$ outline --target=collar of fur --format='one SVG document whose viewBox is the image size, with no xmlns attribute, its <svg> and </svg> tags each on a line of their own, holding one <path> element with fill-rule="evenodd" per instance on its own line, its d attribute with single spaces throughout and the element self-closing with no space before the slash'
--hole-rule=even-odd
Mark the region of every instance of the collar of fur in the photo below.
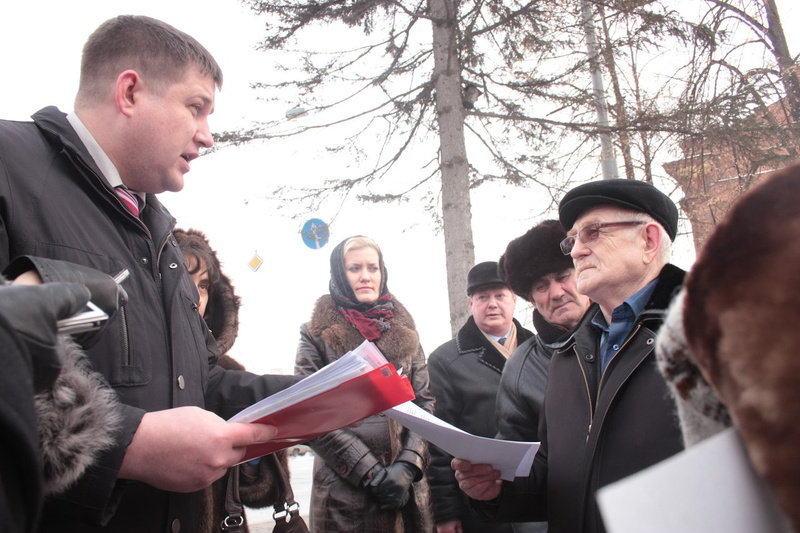
<svg viewBox="0 0 800 533">
<path fill-rule="evenodd" d="M 87 468 L 95 462 L 100 454 L 115 443 L 115 434 L 121 422 L 114 391 L 107 386 L 101 376 L 91 369 L 87 358 L 80 348 L 67 337 L 61 337 L 58 349 L 64 352 L 62 369 L 52 388 L 39 393 L 34 398 L 38 421 L 39 436 L 42 449 L 45 495 L 56 494 L 64 491 L 80 478 Z"/>
<path fill-rule="evenodd" d="M 360 345 L 364 340 L 358 330 L 348 323 L 338 309 L 330 295 L 323 295 L 316 303 L 308 326 L 311 333 L 321 337 L 325 344 L 334 351 L 337 357 L 341 356 Z M 395 298 L 393 302 L 395 306 L 391 326 L 375 343 L 389 362 L 409 370 L 414 358 L 420 350 L 419 337 L 412 317 L 403 305 Z"/>
</svg>

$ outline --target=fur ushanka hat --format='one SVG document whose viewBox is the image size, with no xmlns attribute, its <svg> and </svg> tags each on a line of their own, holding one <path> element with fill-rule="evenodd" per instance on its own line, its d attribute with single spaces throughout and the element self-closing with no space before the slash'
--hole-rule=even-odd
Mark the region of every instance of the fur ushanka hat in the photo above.
<svg viewBox="0 0 800 533">
<path fill-rule="evenodd" d="M 523 235 L 512 240 L 499 260 L 499 274 L 506 281 L 514 293 L 529 302 L 531 288 L 536 281 L 549 274 L 562 272 L 574 266 L 571 256 L 563 254 L 560 248 L 560 242 L 567 237 L 567 233 L 557 220 L 545 220 L 529 230 Z"/>
<path fill-rule="evenodd" d="M 772 489 L 780 506 L 790 519 L 795 531 L 800 531 L 800 429 L 796 415 L 800 412 L 800 358 L 797 353 L 800 342 L 800 208 L 800 164 L 771 174 L 740 198 L 708 240 L 686 280 L 685 288 L 670 308 L 669 316 L 659 334 L 657 353 L 659 364 L 676 400 L 687 445 L 732 424 L 739 434 L 755 470 Z"/>
</svg>

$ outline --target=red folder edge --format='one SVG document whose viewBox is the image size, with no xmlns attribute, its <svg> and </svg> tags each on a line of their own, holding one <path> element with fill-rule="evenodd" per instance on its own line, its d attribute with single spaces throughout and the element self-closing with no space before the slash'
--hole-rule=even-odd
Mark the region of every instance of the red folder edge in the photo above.
<svg viewBox="0 0 800 533">
<path fill-rule="evenodd" d="M 415 396 L 413 389 L 407 377 L 398 375 L 393 364 L 387 364 L 340 384 L 332 389 L 265 416 L 250 423 L 262 423 L 276 426 L 279 430 L 278 436 L 271 441 L 249 446 L 241 462 L 245 462 L 314 438 L 340 428 L 350 425 L 407 401 L 413 400 Z"/>
</svg>

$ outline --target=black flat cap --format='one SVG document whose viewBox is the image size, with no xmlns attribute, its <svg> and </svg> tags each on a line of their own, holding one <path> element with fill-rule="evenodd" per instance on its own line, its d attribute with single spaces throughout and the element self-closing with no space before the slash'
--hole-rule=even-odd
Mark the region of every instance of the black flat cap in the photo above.
<svg viewBox="0 0 800 533">
<path fill-rule="evenodd" d="M 650 184 L 642 181 L 623 179 L 610 179 L 594 181 L 577 186 L 568 192 L 561 201 L 559 207 L 559 219 L 564 228 L 571 229 L 578 218 L 590 208 L 603 205 L 611 205 L 646 213 L 652 217 L 662 225 L 672 241 L 677 236 L 678 210 L 674 202 L 666 195 Z"/>
<path fill-rule="evenodd" d="M 488 261 L 477 264 L 468 272 L 467 283 L 467 295 L 471 295 L 475 292 L 484 288 L 495 286 L 501 286 L 508 287 L 506 281 L 501 278 L 498 272 L 498 263 L 493 261 Z"/>
</svg>

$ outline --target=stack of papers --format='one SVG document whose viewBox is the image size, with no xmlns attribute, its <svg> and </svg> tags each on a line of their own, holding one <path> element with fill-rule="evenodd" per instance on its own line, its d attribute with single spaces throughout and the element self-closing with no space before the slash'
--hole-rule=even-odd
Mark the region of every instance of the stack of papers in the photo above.
<svg viewBox="0 0 800 533">
<path fill-rule="evenodd" d="M 378 348 L 371 342 L 365 341 L 359 347 L 288 388 L 262 400 L 233 416 L 228 422 L 261 423 L 277 426 L 279 435 L 271 441 L 250 446 L 242 462 L 291 446 L 355 423 L 415 397 L 413 388 L 407 378 L 398 374 L 394 366 L 388 363 Z"/>
</svg>

